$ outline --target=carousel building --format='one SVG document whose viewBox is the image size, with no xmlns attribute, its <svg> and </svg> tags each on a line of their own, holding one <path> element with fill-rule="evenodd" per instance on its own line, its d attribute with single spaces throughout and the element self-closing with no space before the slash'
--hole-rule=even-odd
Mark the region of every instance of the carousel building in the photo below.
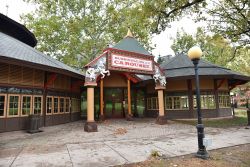
<svg viewBox="0 0 250 167">
<path fill-rule="evenodd" d="M 85 120 L 84 131 L 91 132 L 97 131 L 97 120 L 102 120 L 116 118 L 121 118 L 131 121 L 135 118 L 152 117 L 156 118 L 156 123 L 161 124 L 167 124 L 167 119 L 188 118 L 196 118 L 195 78 L 193 65 L 191 60 L 185 55 L 179 55 L 170 59 L 166 59 L 160 64 L 155 63 L 153 56 L 135 39 L 130 31 L 120 42 L 113 46 L 105 49 L 102 54 L 90 62 L 85 66 L 86 72 L 84 75 L 70 67 L 34 49 L 37 42 L 33 34 L 22 25 L 14 21 L 3 15 L 0 15 L 0 119 L 0 132 L 27 129 L 29 124 L 29 115 L 40 115 L 40 126 L 47 126 L 65 123 L 82 119 Z M 229 69 L 212 64 L 200 59 L 199 67 L 202 115 L 209 118 L 231 116 L 230 92 L 235 86 L 247 83 L 250 79 L 250 77 L 234 72 Z"/>
</svg>

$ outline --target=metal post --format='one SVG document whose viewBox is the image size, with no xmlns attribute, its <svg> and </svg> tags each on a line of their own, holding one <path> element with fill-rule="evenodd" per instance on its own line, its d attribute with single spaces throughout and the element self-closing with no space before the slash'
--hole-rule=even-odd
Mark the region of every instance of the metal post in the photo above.
<svg viewBox="0 0 250 167">
<path fill-rule="evenodd" d="M 197 127 L 198 137 L 198 150 L 196 156 L 201 158 L 203 159 L 207 159 L 209 157 L 207 152 L 206 149 L 206 148 L 203 144 L 203 138 L 205 137 L 204 132 L 204 125 L 202 123 L 201 105 L 200 98 L 199 78 L 198 71 L 198 67 L 199 59 L 194 59 L 193 62 L 195 70 L 196 88 L 196 97 L 197 107 L 198 123 L 196 127 Z"/>
</svg>

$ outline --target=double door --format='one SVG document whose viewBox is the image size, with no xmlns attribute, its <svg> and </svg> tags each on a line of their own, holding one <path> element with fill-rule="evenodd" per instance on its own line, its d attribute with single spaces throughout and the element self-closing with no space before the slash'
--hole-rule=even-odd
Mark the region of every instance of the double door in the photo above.
<svg viewBox="0 0 250 167">
<path fill-rule="evenodd" d="M 124 109 L 125 104 L 124 93 L 124 89 L 122 88 L 108 88 L 104 89 L 104 113 L 106 118 L 121 118 L 125 117 L 125 107 Z"/>
</svg>

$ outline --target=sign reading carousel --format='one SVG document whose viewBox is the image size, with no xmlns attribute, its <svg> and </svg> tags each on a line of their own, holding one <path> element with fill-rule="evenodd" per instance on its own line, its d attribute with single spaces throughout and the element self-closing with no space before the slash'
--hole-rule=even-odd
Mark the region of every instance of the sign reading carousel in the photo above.
<svg viewBox="0 0 250 167">
<path fill-rule="evenodd" d="M 133 73 L 142 74 L 146 74 L 150 75 L 154 74 L 154 61 L 153 56 L 150 56 L 137 54 L 121 53 L 118 51 L 111 49 L 107 56 L 108 58 L 108 69 L 111 70 L 128 72 Z"/>
<path fill-rule="evenodd" d="M 148 60 L 139 58 L 134 58 L 126 56 L 116 54 L 112 54 L 111 57 L 111 67 L 117 67 L 127 69 L 141 70 L 154 72 L 153 71 L 153 65 L 152 60 Z"/>
</svg>

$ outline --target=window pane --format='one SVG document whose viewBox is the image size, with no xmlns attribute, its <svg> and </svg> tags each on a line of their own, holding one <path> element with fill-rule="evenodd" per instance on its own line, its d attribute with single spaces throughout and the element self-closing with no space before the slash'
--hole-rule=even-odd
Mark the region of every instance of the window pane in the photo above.
<svg viewBox="0 0 250 167">
<path fill-rule="evenodd" d="M 57 97 L 54 97 L 54 113 L 58 113 L 59 108 L 59 104 L 58 99 Z"/>
<path fill-rule="evenodd" d="M 63 113 L 64 111 L 64 98 L 60 98 L 60 113 Z"/>
<path fill-rule="evenodd" d="M 172 97 L 166 97 L 166 109 L 172 109 L 173 108 L 172 105 L 172 100 L 173 102 Z"/>
<path fill-rule="evenodd" d="M 22 115 L 29 115 L 31 110 L 31 97 L 29 96 L 23 96 L 22 99 Z"/>
<path fill-rule="evenodd" d="M 201 109 L 214 109 L 215 107 L 215 98 L 213 94 L 211 93 L 213 92 L 201 92 L 200 101 L 201 99 Z M 194 95 L 193 98 L 194 98 L 193 102 L 194 108 L 198 108 L 195 106 L 197 105 L 196 102 L 196 95 Z"/>
<path fill-rule="evenodd" d="M 70 103 L 68 102 L 70 102 L 68 98 L 66 98 L 65 101 L 65 112 L 70 112 Z"/>
<path fill-rule="evenodd" d="M 50 114 L 51 112 L 52 114 L 52 97 L 47 97 L 47 111 L 46 112 Z"/>
<path fill-rule="evenodd" d="M 19 96 L 9 96 L 9 115 L 11 116 L 18 115 L 18 111 L 19 101 Z"/>
<path fill-rule="evenodd" d="M 157 103 L 156 98 L 152 98 L 152 109 L 157 109 Z"/>
<path fill-rule="evenodd" d="M 5 100 L 6 100 L 5 96 L 2 96 L 1 94 L 0 99 L 0 116 L 4 116 L 5 104 Z"/>
<path fill-rule="evenodd" d="M 173 98 L 174 100 L 174 109 L 180 109 L 180 97 L 175 97 Z"/>
<path fill-rule="evenodd" d="M 228 92 L 220 92 L 218 93 L 219 99 L 219 107 L 221 108 L 230 107 L 230 97 Z"/>
<path fill-rule="evenodd" d="M 186 96 L 182 96 L 181 99 L 181 108 L 184 109 L 188 109 L 189 108 L 188 101 L 188 97 Z"/>
<path fill-rule="evenodd" d="M 42 97 L 34 97 L 34 107 L 33 105 L 34 109 L 34 114 L 41 114 L 42 112 Z"/>
</svg>

